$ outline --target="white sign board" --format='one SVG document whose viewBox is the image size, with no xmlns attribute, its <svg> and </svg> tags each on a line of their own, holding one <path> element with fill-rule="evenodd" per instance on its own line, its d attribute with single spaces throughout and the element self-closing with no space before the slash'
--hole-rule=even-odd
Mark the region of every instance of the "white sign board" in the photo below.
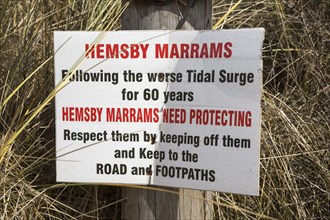
<svg viewBox="0 0 330 220">
<path fill-rule="evenodd" d="M 262 80 L 262 64 L 261 51 L 264 34 L 264 29 L 243 29 L 239 30 L 204 31 L 139 31 L 97 32 L 54 32 L 55 52 L 55 84 L 60 84 L 66 79 L 70 81 L 56 96 L 56 157 L 57 181 L 87 183 L 109 183 L 155 185 L 199 189 L 254 195 L 258 195 L 259 175 L 260 120 L 261 114 L 260 104 Z"/>
</svg>

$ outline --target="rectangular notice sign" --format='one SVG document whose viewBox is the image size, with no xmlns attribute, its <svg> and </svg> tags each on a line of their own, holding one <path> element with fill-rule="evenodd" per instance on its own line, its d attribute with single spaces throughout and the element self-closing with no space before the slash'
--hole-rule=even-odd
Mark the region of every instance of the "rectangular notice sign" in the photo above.
<svg viewBox="0 0 330 220">
<path fill-rule="evenodd" d="M 209 31 L 131 31 L 105 32 L 54 32 L 55 54 L 55 84 L 59 87 L 64 86 L 56 95 L 56 159 L 57 181 L 66 182 L 138 184 L 178 187 L 227 192 L 254 195 L 258 195 L 259 175 L 259 160 L 262 71 L 261 49 L 264 36 L 264 29 L 252 29 Z"/>
</svg>

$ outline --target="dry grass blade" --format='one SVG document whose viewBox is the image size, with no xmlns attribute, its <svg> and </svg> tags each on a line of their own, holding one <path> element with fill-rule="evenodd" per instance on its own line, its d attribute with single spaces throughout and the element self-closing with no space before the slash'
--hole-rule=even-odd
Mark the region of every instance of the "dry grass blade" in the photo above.
<svg viewBox="0 0 330 220">
<path fill-rule="evenodd" d="M 262 98 L 262 112 L 261 154 L 260 197 L 253 197 L 213 192 L 214 219 L 327 219 L 330 215 L 330 142 L 329 138 L 330 128 L 330 55 L 329 41 L 330 37 L 329 9 L 330 3 L 325 0 L 303 0 L 249 1 L 213 0 L 213 29 L 263 27 L 267 30 L 263 49 L 264 71 L 264 90 Z M 54 109 L 53 97 L 69 82 L 70 75 L 57 85 L 53 85 L 53 30 L 93 30 L 104 31 L 120 29 L 120 17 L 127 5 L 121 5 L 121 0 L 105 1 L 52 1 L 48 0 L 14 1 L 5 0 L 0 3 L 0 219 L 118 219 L 121 215 L 121 205 L 125 200 L 119 190 L 122 185 L 104 185 L 56 184 L 55 179 Z M 74 72 L 83 61 L 83 54 L 70 71 Z M 153 187 L 131 186 L 142 189 L 159 190 Z M 176 194 L 178 191 L 166 190 L 162 192 Z M 94 43 L 102 39 L 102 33 Z"/>
<path fill-rule="evenodd" d="M 233 9 L 234 11 L 236 7 L 237 9 L 237 7 L 242 1 L 243 0 L 239 0 L 238 2 L 227 11 L 225 15 L 220 18 L 218 22 L 214 25 L 213 25 L 212 29 L 215 30 L 219 28 L 219 27 L 222 23 L 230 14 L 231 12 L 232 14 Z"/>
</svg>

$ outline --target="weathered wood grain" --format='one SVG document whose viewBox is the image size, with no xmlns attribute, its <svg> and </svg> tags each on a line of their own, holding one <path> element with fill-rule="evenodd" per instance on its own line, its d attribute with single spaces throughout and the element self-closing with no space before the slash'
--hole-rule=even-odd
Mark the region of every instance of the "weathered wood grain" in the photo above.
<svg viewBox="0 0 330 220">
<path fill-rule="evenodd" d="M 176 189 L 170 188 L 174 193 L 152 190 L 132 188 L 127 187 L 123 189 L 123 194 L 127 199 L 123 207 L 123 218 L 128 220 L 133 219 L 167 219 L 212 219 L 212 200 L 210 192 L 185 189 Z M 123 0 L 123 3 L 130 2 L 130 4 L 123 14 L 122 21 L 122 30 L 171 30 L 176 29 L 181 18 L 189 13 L 184 24 L 181 29 L 188 30 L 200 30 L 211 29 L 212 9 L 212 0 L 197 0 L 196 4 L 194 8 L 189 7 L 193 0 L 179 1 L 176 4 L 175 0 L 169 0 L 169 4 L 165 5 L 159 5 L 150 0 Z"/>
<path fill-rule="evenodd" d="M 160 5 L 149 3 L 154 0 L 123 0 L 124 3 L 131 2 L 123 15 L 122 20 L 122 30 L 171 30 L 176 29 L 180 19 L 183 18 L 180 16 L 187 14 L 187 10 L 190 12 L 184 25 L 182 29 L 190 30 L 193 29 L 200 30 L 204 30 L 211 29 L 212 21 L 212 0 L 198 0 L 194 8 L 189 7 L 192 0 L 188 1 L 188 5 L 185 6 L 179 2 L 175 4 L 175 0 L 169 0 L 170 3 L 166 5 Z"/>
</svg>

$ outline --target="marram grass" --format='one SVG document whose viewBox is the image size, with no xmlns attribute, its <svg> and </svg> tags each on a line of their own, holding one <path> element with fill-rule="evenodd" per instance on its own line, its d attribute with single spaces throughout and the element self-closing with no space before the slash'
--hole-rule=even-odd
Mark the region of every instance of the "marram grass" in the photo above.
<svg viewBox="0 0 330 220">
<path fill-rule="evenodd" d="M 330 97 L 329 42 L 330 36 L 329 13 L 330 3 L 325 0 L 309 0 L 287 1 L 283 0 L 241 1 L 213 0 L 213 29 L 234 28 L 265 27 L 266 37 L 263 47 L 264 73 L 263 82 L 262 111 L 260 197 L 255 197 L 213 192 L 213 219 L 328 219 L 330 215 L 330 201 L 329 142 L 330 130 L 329 115 Z M 108 185 L 56 184 L 55 178 L 54 95 L 69 82 L 65 80 L 58 85 L 53 85 L 53 30 L 94 30 L 103 31 L 120 29 L 120 16 L 127 5 L 123 6 L 119 0 L 105 1 L 101 0 L 89 1 L 54 1 L 46 0 L 16 1 L 2 0 L 0 4 L 0 219 L 120 219 L 122 203 L 126 200 L 121 194 L 119 185 Z M 176 195 L 177 191 L 149 187 L 135 186 L 151 190 L 163 190 Z M 82 57 L 71 69 L 76 69 L 83 61 Z"/>
</svg>

